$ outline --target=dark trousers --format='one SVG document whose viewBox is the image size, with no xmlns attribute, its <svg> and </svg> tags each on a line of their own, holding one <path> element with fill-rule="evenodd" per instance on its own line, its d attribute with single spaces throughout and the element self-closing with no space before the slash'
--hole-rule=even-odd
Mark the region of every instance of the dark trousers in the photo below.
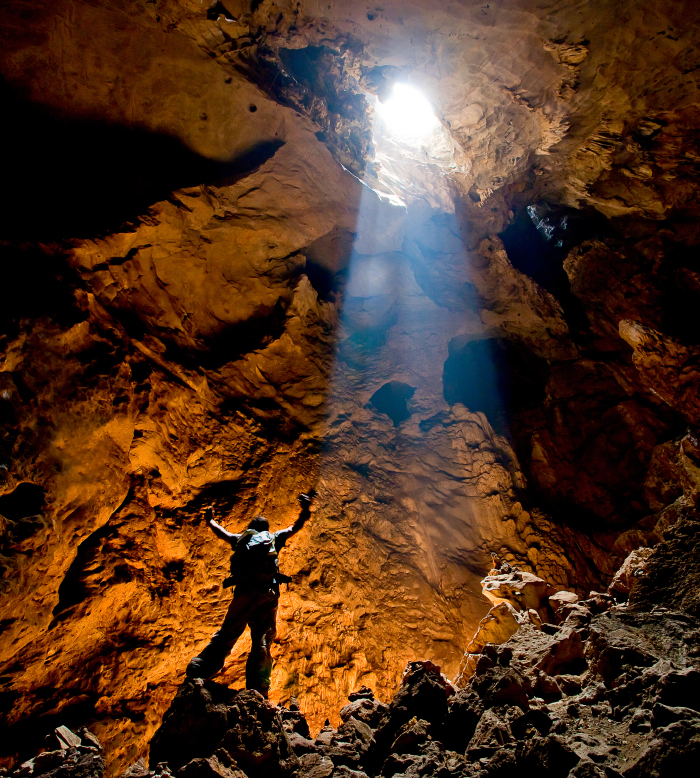
<svg viewBox="0 0 700 778">
<path fill-rule="evenodd" d="M 209 643 L 198 656 L 192 659 L 187 668 L 187 675 L 191 677 L 210 678 L 222 669 L 227 657 L 247 626 L 250 626 L 252 647 L 246 663 L 246 688 L 258 690 L 267 698 L 272 667 L 271 644 L 276 635 L 276 618 L 279 593 L 275 589 L 245 588 L 237 586 L 221 628 L 213 635 Z"/>
</svg>

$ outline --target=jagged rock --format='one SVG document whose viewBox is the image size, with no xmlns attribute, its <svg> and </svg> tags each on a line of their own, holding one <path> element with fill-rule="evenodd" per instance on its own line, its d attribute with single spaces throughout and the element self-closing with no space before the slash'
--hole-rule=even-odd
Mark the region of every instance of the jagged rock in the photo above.
<svg viewBox="0 0 700 778">
<path fill-rule="evenodd" d="M 56 736 L 60 743 L 60 747 L 64 749 L 75 748 L 81 745 L 81 738 L 66 727 L 64 726 L 60 726 L 55 731 Z"/>
<path fill-rule="evenodd" d="M 389 707 L 385 704 L 378 700 L 371 699 L 367 697 L 361 697 L 355 699 L 345 706 L 340 711 L 340 717 L 343 722 L 353 718 L 366 723 L 370 728 L 374 729 L 378 726 L 381 719 Z"/>
<path fill-rule="evenodd" d="M 656 732 L 654 737 L 638 760 L 625 771 L 625 778 L 664 778 L 671 775 L 682 774 L 688 774 L 688 770 L 694 770 L 700 755 L 700 734 L 698 730 L 697 721 L 679 721 Z"/>
<path fill-rule="evenodd" d="M 630 553 L 614 577 L 607 592 L 617 598 L 625 601 L 629 598 L 631 590 L 641 577 L 643 576 L 646 563 L 654 551 L 650 548 L 640 548 Z"/>
<path fill-rule="evenodd" d="M 523 712 L 528 709 L 527 681 L 520 673 L 512 668 L 494 667 L 473 679 L 471 683 L 483 701 L 486 708 L 503 705 L 518 706 Z"/>
<path fill-rule="evenodd" d="M 221 748 L 250 778 L 266 776 L 282 778 L 291 774 L 298 765 L 298 760 L 293 751 L 276 707 L 267 701 L 256 691 L 233 692 L 215 683 L 197 679 L 184 681 L 151 744 L 150 765 L 165 762 L 176 771 L 198 758 L 196 769 L 214 769 L 210 762 L 207 767 L 201 760 L 206 760 Z"/>
<path fill-rule="evenodd" d="M 333 774 L 334 770 L 334 764 L 330 758 L 321 754 L 314 753 L 312 754 L 305 754 L 300 757 L 299 778 L 327 778 Z"/>
<path fill-rule="evenodd" d="M 146 778 L 149 774 L 149 768 L 145 758 L 141 757 L 137 762 L 130 766 L 123 772 L 119 778 Z"/>
<path fill-rule="evenodd" d="M 229 727 L 228 708 L 237 694 L 218 684 L 197 679 L 182 684 L 164 717 L 161 725 L 154 735 L 150 745 L 149 761 L 152 770 L 159 762 L 166 762 L 176 770 L 196 758 L 205 758 L 214 753 L 219 746 L 224 735 Z"/>
<path fill-rule="evenodd" d="M 642 610 L 649 610 L 658 605 L 685 611 L 700 618 L 700 567 L 696 561 L 700 552 L 700 514 L 696 508 L 683 508 L 676 523 L 665 532 L 663 541 L 657 545 L 645 565 L 645 572 L 630 595 L 630 608 Z"/>
<path fill-rule="evenodd" d="M 566 591 L 559 591 L 554 594 L 549 596 L 548 601 L 556 620 L 559 622 L 565 620 L 570 611 L 566 607 L 574 605 L 579 601 L 579 597 L 575 593 Z"/>
<path fill-rule="evenodd" d="M 465 689 L 460 690 L 450 699 L 442 738 L 447 748 L 463 754 L 469 744 L 478 723 L 485 709 L 483 701 L 471 684 Z"/>
<path fill-rule="evenodd" d="M 224 750 L 220 749 L 217 753 L 207 758 L 198 758 L 193 760 L 182 767 L 178 772 L 178 776 L 182 776 L 182 778 L 247 778 L 246 774 L 242 770 L 238 769 L 236 762 L 230 758 Z"/>
<path fill-rule="evenodd" d="M 448 701 L 454 695 L 454 690 L 441 673 L 439 668 L 430 662 L 410 662 L 407 667 L 400 688 L 380 722 L 367 755 L 367 765 L 380 769 L 401 729 L 406 724 L 413 718 L 425 720 L 438 731 L 443 727 L 448 711 Z"/>
<path fill-rule="evenodd" d="M 373 690 L 366 686 L 362 686 L 359 690 L 352 692 L 348 695 L 348 698 L 351 703 L 361 699 L 374 700 L 375 696 Z"/>
<path fill-rule="evenodd" d="M 534 684 L 539 674 L 554 676 L 561 674 L 576 674 L 585 668 L 584 645 L 580 634 L 573 628 L 563 625 L 553 636 L 524 625 L 505 645 L 512 653 L 511 666 Z"/>
<path fill-rule="evenodd" d="M 302 713 L 298 710 L 280 708 L 279 713 L 285 731 L 290 734 L 294 732 L 305 738 L 309 738 L 310 734 L 308 723 Z"/>
<path fill-rule="evenodd" d="M 482 582 L 483 592 L 486 597 L 496 604 L 505 599 L 518 610 L 524 610 L 533 609 L 539 612 L 550 596 L 554 594 L 553 587 L 545 581 L 532 573 L 518 571 L 503 575 L 488 576 Z"/>
<path fill-rule="evenodd" d="M 53 778 L 103 778 L 105 771 L 105 761 L 100 753 L 81 753 L 77 747 L 71 747 L 51 752 L 44 752 L 23 764 L 11 774 L 20 778 L 38 778 L 38 776 L 49 776 Z"/>
<path fill-rule="evenodd" d="M 295 732 L 288 733 L 288 738 L 293 751 L 298 756 L 315 753 L 319 753 L 319 748 L 314 741 L 304 737 Z"/>
</svg>

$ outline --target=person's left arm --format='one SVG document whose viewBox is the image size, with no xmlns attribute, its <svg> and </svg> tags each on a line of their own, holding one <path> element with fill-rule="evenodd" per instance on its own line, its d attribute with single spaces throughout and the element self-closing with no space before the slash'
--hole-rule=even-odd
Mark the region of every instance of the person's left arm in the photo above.
<svg viewBox="0 0 700 778">
<path fill-rule="evenodd" d="M 214 520 L 213 506 L 209 506 L 206 510 L 205 515 L 205 521 L 217 537 L 228 542 L 230 545 L 235 546 L 241 535 L 239 534 L 232 533 L 228 531 Z"/>
</svg>

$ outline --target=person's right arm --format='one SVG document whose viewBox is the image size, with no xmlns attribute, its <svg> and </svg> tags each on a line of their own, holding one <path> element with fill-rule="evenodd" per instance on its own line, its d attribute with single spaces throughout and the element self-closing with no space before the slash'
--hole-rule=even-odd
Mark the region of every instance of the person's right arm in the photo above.
<svg viewBox="0 0 700 778">
<path fill-rule="evenodd" d="M 316 494 L 315 490 L 311 489 L 308 494 L 299 494 L 298 500 L 300 504 L 300 512 L 299 516 L 293 525 L 275 533 L 276 545 L 278 550 L 285 544 L 290 537 L 300 531 L 310 517 L 311 514 L 310 509 L 312 500 Z"/>
</svg>

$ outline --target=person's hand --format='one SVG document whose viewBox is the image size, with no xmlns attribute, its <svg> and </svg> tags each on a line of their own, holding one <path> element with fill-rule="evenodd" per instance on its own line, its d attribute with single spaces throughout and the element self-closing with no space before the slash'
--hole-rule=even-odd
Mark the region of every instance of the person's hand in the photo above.
<svg viewBox="0 0 700 778">
<path fill-rule="evenodd" d="M 313 488 L 306 493 L 303 493 L 298 496 L 298 500 L 302 509 L 308 511 L 310 508 L 311 503 L 313 499 L 316 495 L 316 492 Z"/>
<path fill-rule="evenodd" d="M 211 523 L 214 519 L 214 515 L 213 506 L 208 506 L 205 511 L 204 516 L 205 520 L 207 523 Z"/>
</svg>

